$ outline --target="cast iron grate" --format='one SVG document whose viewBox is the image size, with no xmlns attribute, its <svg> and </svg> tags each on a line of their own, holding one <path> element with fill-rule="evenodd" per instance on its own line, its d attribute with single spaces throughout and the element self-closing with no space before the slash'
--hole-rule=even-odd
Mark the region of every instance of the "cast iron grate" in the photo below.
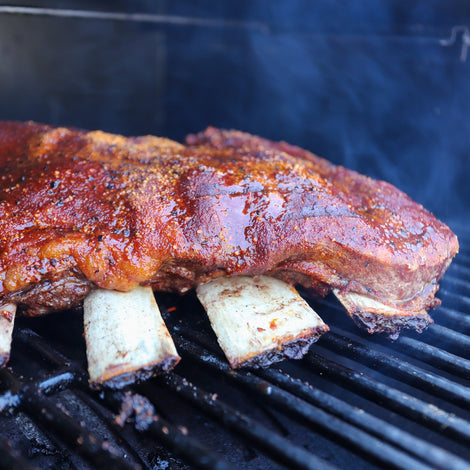
<svg viewBox="0 0 470 470">
<path fill-rule="evenodd" d="M 117 392 L 96 392 L 88 388 L 80 312 L 74 312 L 37 319 L 19 319 L 15 332 L 10 366 L 0 372 L 0 468 L 87 468 L 158 469 L 299 468 L 308 469 L 337 468 L 470 469 L 470 242 L 470 233 L 461 235 L 461 251 L 441 283 L 440 295 L 444 304 L 433 313 L 435 324 L 421 335 L 406 333 L 393 343 L 381 337 L 372 337 L 356 329 L 333 298 L 310 302 L 332 328 L 302 361 L 282 363 L 265 370 L 231 370 L 223 358 L 195 296 L 159 296 L 159 302 L 183 360 L 172 373 Z"/>
</svg>

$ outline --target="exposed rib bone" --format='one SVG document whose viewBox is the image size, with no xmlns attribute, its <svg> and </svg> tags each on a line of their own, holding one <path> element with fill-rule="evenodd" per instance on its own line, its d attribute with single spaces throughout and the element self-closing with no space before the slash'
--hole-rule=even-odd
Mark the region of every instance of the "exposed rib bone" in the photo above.
<svg viewBox="0 0 470 470">
<path fill-rule="evenodd" d="M 277 279 L 265 276 L 237 276 L 218 278 L 197 287 L 197 294 L 207 313 L 220 345 L 232 367 L 253 366 L 263 367 L 285 358 L 299 359 L 306 353 L 310 345 L 329 329 L 293 287 Z"/>
<path fill-rule="evenodd" d="M 16 304 L 6 304 L 0 308 L 0 367 L 3 367 L 8 361 L 10 357 L 11 342 L 15 316 L 16 312 Z"/>
<path fill-rule="evenodd" d="M 397 338 L 402 329 L 410 328 L 420 332 L 433 322 L 432 318 L 427 314 L 426 310 L 414 311 L 408 311 L 405 309 L 401 309 L 389 304 L 385 304 L 369 297 L 353 292 L 345 292 L 335 289 L 332 291 L 346 309 L 349 315 L 357 325 L 365 329 L 370 333 L 387 333 L 392 340 Z"/>
<path fill-rule="evenodd" d="M 125 293 L 102 289 L 92 291 L 84 300 L 84 312 L 85 334 L 89 374 L 91 384 L 96 386 L 103 385 L 113 388 L 119 388 L 138 379 L 146 379 L 155 372 L 167 371 L 174 367 L 180 360 L 173 342 L 163 320 L 150 287 L 138 287 L 132 291 Z"/>
</svg>

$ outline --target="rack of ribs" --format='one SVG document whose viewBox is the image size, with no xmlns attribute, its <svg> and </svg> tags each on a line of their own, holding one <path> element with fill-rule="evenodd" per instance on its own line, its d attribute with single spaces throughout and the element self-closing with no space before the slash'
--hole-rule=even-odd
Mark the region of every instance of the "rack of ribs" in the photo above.
<svg viewBox="0 0 470 470">
<path fill-rule="evenodd" d="M 300 317 L 305 325 L 273 336 L 271 348 L 266 342 L 278 311 L 287 318 L 299 317 L 301 297 L 290 298 L 291 285 L 299 285 L 320 297 L 333 292 L 359 327 L 396 337 L 404 327 L 420 331 L 432 321 L 427 312 L 439 302 L 434 296 L 438 288 L 438 282 L 458 250 L 457 238 L 448 227 L 397 188 L 335 165 L 300 148 L 281 142 L 276 143 L 238 131 L 227 131 L 210 128 L 200 134 L 187 136 L 186 146 L 164 138 L 149 136 L 128 138 L 99 131 L 90 132 L 35 123 L 0 122 L 0 326 L 10 336 L 15 313 L 33 316 L 84 304 L 87 351 L 109 346 L 94 326 L 99 309 L 110 335 L 116 335 L 121 321 L 127 322 L 122 334 L 141 338 L 126 346 L 136 352 L 138 367 L 130 366 L 118 347 L 109 365 L 93 372 L 89 363 L 100 359 L 101 348 L 88 356 L 91 382 L 121 385 L 128 375 L 132 381 L 138 372 L 170 369 L 179 359 L 150 291 L 169 291 L 183 293 L 194 288 L 207 311 L 231 365 L 265 365 L 284 356 L 298 357 L 328 328 L 313 311 Z M 255 297 L 264 291 L 280 292 L 282 283 L 292 308 L 281 309 L 282 299 L 267 312 L 258 313 Z M 125 295 L 135 292 L 142 311 L 150 311 L 151 339 L 140 331 L 132 299 L 124 310 Z M 247 332 L 236 322 L 245 316 L 237 310 L 242 303 L 246 312 L 255 311 L 268 322 Z M 252 351 L 237 351 L 240 334 L 251 335 Z M 224 297 L 236 303 L 221 315 L 217 303 L 224 306 Z M 120 294 L 109 306 L 106 294 Z M 8 358 L 9 348 L 3 347 L 4 363 Z M 149 352 L 141 358 L 144 342 Z"/>
</svg>

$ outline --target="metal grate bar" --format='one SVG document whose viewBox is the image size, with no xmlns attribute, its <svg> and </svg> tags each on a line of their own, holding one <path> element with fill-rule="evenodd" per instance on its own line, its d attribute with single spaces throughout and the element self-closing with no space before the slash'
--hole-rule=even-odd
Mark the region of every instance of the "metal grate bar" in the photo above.
<svg viewBox="0 0 470 470">
<path fill-rule="evenodd" d="M 452 348 L 454 350 L 459 350 L 462 356 L 470 357 L 470 336 L 465 335 L 460 333 L 441 325 L 433 324 L 428 328 L 424 334 L 427 340 L 429 337 L 435 340 L 448 343 Z"/>
<path fill-rule="evenodd" d="M 356 360 L 368 366 L 388 372 L 398 377 L 403 381 L 416 387 L 438 396 L 443 397 L 462 407 L 470 407 L 470 388 L 458 384 L 431 372 L 427 371 L 408 362 L 369 348 L 362 342 L 344 336 L 339 328 L 331 328 L 331 332 L 323 337 L 322 345 L 326 346 L 330 349 L 343 354 L 348 357 L 352 357 Z"/>
<path fill-rule="evenodd" d="M 459 262 L 457 261 L 453 261 L 451 265 L 449 266 L 448 271 L 452 273 L 454 272 L 458 273 L 458 277 L 462 279 L 470 279 L 470 268 L 465 265 L 459 264 Z"/>
<path fill-rule="evenodd" d="M 447 297 L 453 299 L 454 301 L 457 300 L 462 306 L 469 307 L 470 305 L 470 297 L 461 293 L 455 292 L 450 291 L 442 287 L 439 291 L 440 297 Z"/>
<path fill-rule="evenodd" d="M 98 393 L 98 399 L 95 398 L 95 393 L 90 393 L 90 389 L 85 391 L 74 389 L 74 395 L 80 399 L 86 406 L 94 412 L 94 414 L 100 418 L 101 422 L 105 424 L 107 428 L 111 433 L 123 452 L 132 459 L 143 468 L 148 468 L 148 466 L 129 442 L 123 435 L 121 427 L 116 423 L 116 415 L 109 409 L 102 406 L 102 402 L 107 402 L 103 397 L 103 392 Z M 101 403 L 97 403 L 100 396 L 101 397 Z"/>
<path fill-rule="evenodd" d="M 63 366 L 55 373 L 51 373 L 35 382 L 36 389 L 49 393 L 62 389 L 70 384 L 70 377 L 66 373 L 73 369 L 75 383 L 83 385 L 85 391 L 90 392 L 87 386 L 88 376 L 84 370 L 53 348 L 41 337 L 29 329 L 18 329 L 18 338 L 23 341 L 41 357 L 47 358 L 48 362 L 56 366 Z M 206 470 L 228 470 L 232 468 L 226 461 L 184 434 L 181 430 L 154 414 L 155 423 L 151 424 L 147 430 L 151 434 L 184 458 L 190 463 Z M 106 406 L 119 409 L 122 403 L 111 397 L 118 395 L 98 394 L 97 399 L 103 402 Z M 19 404 L 22 398 L 18 398 L 15 402 Z M 107 422 L 109 428 L 113 429 L 112 425 Z M 0 394 L 0 403 L 2 398 Z"/>
<path fill-rule="evenodd" d="M 411 356 L 416 358 L 442 370 L 452 373 L 462 378 L 470 379 L 470 361 L 436 347 L 406 336 L 401 336 L 397 341 L 401 349 Z"/>
<path fill-rule="evenodd" d="M 182 430 L 174 426 L 170 426 L 164 421 L 159 419 L 151 423 L 147 431 L 176 453 L 192 464 L 204 470 L 235 470 L 236 467 L 222 460 L 214 453 L 210 452 L 196 441 L 187 437 Z"/>
<path fill-rule="evenodd" d="M 34 470 L 37 468 L 31 464 L 31 463 L 21 456 L 21 455 L 16 449 L 12 448 L 10 443 L 0 440 L 0 469 L 5 470 L 19 469 L 24 470 Z"/>
<path fill-rule="evenodd" d="M 79 381 L 75 375 L 68 370 L 66 365 L 65 370 L 61 369 L 55 373 L 50 373 L 37 380 L 26 383 L 20 382 L 11 372 L 6 369 L 0 370 L 0 376 L 1 382 L 10 384 L 10 389 L 0 395 L 0 411 L 6 411 L 10 412 L 18 408 L 23 402 L 25 393 L 41 393 L 48 394 L 60 391 L 68 387 L 72 384 L 77 384 Z"/>
<path fill-rule="evenodd" d="M 286 374 L 272 368 L 255 370 L 250 372 L 232 370 L 225 361 L 220 359 L 205 349 L 197 346 L 178 336 L 175 336 L 179 349 L 199 363 L 217 372 L 221 372 L 232 381 L 249 388 L 253 392 L 263 395 L 263 399 L 271 401 L 279 410 L 279 404 L 289 413 L 294 413 L 307 420 L 335 437 L 340 437 L 352 447 L 380 462 L 400 468 L 421 468 L 423 465 L 395 448 L 384 443 L 383 438 L 435 467 L 446 469 L 470 469 L 470 464 L 448 452 L 413 436 L 373 416 L 321 391 L 292 378 Z M 301 398 L 320 407 L 367 431 L 372 435 L 367 434 L 342 422 L 334 417 L 312 407 Z"/>
<path fill-rule="evenodd" d="M 44 398 L 45 406 L 31 409 L 35 402 L 37 403 L 36 397 L 42 397 L 37 392 L 41 391 L 47 394 L 56 392 L 68 387 L 73 383 L 82 385 L 89 392 L 86 386 L 87 382 L 87 375 L 84 370 L 54 349 L 40 336 L 28 329 L 18 329 L 18 337 L 37 353 L 39 358 L 47 358 L 47 362 L 61 367 L 58 371 L 50 373 L 38 380 L 24 385 L 5 369 L 0 371 L 5 375 L 4 380 L 8 381 L 11 389 L 0 396 L 0 410 L 2 403 L 12 409 L 20 406 L 30 405 L 27 411 L 30 413 L 31 417 L 41 419 L 40 413 L 43 407 L 46 412 L 52 407 L 52 414 L 57 413 L 53 405 Z M 190 463 L 206 470 L 229 470 L 233 467 L 215 454 L 184 434 L 181 430 L 154 414 L 152 419 L 156 421 L 150 424 L 147 431 L 183 457 Z M 103 395 L 99 394 L 97 398 L 109 407 L 118 408 L 122 405 L 107 394 Z M 75 432 L 79 432 L 82 428 L 77 429 L 78 423 L 66 415 L 66 420 L 75 428 Z M 112 462 L 106 462 L 113 468 L 138 468 L 138 465 L 124 467 L 117 466 Z M 88 451 L 82 448 L 88 443 L 84 442 L 80 448 L 73 449 L 80 453 Z M 82 441 L 81 436 L 69 438 L 74 446 L 76 440 Z M 104 443 L 92 435 L 91 440 L 96 440 L 98 446 Z M 60 427 L 54 430 L 59 436 L 63 436 Z M 95 459 L 92 463 L 97 463 L 99 469 L 103 464 Z M 108 420 L 104 420 L 110 429 L 114 431 Z M 65 432 L 67 432 L 68 423 L 62 423 L 65 427 Z M 51 428 L 50 423 L 46 422 L 47 427 Z M 93 454 L 93 450 L 87 452 Z M 122 440 L 121 435 L 118 440 Z"/>
<path fill-rule="evenodd" d="M 55 435 L 92 464 L 102 468 L 113 468 L 125 470 L 130 469 L 136 469 L 140 467 L 127 461 L 124 455 L 122 455 L 120 450 L 100 438 L 95 434 L 83 428 L 80 424 L 59 408 L 48 400 L 42 397 L 38 394 L 28 394 L 23 402 L 22 407 L 30 416 L 35 418 L 45 426 L 49 434 L 51 430 L 54 431 Z"/>
<path fill-rule="evenodd" d="M 286 439 L 224 403 L 212 394 L 204 391 L 190 383 L 184 378 L 172 373 L 159 378 L 159 381 L 167 387 L 222 423 L 229 429 L 235 431 L 253 445 L 255 444 L 261 449 L 268 453 L 270 457 L 276 459 L 292 468 L 306 469 L 310 470 L 319 469 L 331 469 L 336 468 Z M 151 385 L 146 384 L 145 390 Z"/>
<path fill-rule="evenodd" d="M 128 399 L 133 397 L 137 398 L 140 402 L 144 401 L 150 406 L 142 406 L 140 403 L 134 410 L 134 424 L 136 429 L 140 432 L 147 433 L 156 438 L 171 450 L 185 458 L 186 461 L 204 470 L 235 470 L 235 467 L 223 460 L 215 453 L 207 449 L 194 439 L 188 436 L 185 428 L 175 426 L 155 413 L 155 411 L 148 398 L 136 394 L 121 392 L 111 392 L 113 393 L 101 394 L 100 400 L 111 408 L 121 408 Z"/>
<path fill-rule="evenodd" d="M 310 351 L 305 359 L 312 367 L 316 371 L 334 379 L 338 383 L 346 384 L 348 389 L 374 401 L 380 405 L 390 409 L 429 428 L 440 432 L 445 428 L 447 436 L 459 439 L 466 443 L 470 443 L 470 422 L 466 421 L 435 406 L 430 407 L 429 403 L 372 379 L 360 373 Z"/>
<path fill-rule="evenodd" d="M 28 350 L 33 350 L 37 355 L 33 356 L 33 359 L 40 360 L 47 363 L 51 367 L 57 367 L 70 366 L 72 362 L 54 348 L 53 348 L 39 335 L 30 329 L 26 328 L 20 328 L 16 327 L 14 331 L 14 339 L 21 342 L 24 348 Z M 76 372 L 78 372 L 83 369 L 77 365 Z"/>
<path fill-rule="evenodd" d="M 368 413 L 364 410 L 350 405 L 315 388 L 274 369 L 256 371 L 257 375 L 266 378 L 308 401 L 325 408 L 329 411 L 374 435 L 391 443 L 430 464 L 434 467 L 450 470 L 462 470 L 470 467 L 469 463 L 442 448 L 433 445 Z"/>
<path fill-rule="evenodd" d="M 470 290 L 470 287 L 468 283 L 460 278 L 452 275 L 450 274 L 446 274 L 444 278 L 440 281 L 441 286 L 445 284 L 448 285 L 462 287 L 466 290 Z M 468 262 L 466 263 L 470 265 L 470 257 L 467 257 Z M 460 259 L 462 255 L 459 255 L 460 262 L 461 261 L 463 260 Z M 442 292 L 442 289 L 438 292 Z"/>
<path fill-rule="evenodd" d="M 441 315 L 455 322 L 458 322 L 458 325 L 463 329 L 470 328 L 470 315 L 453 309 L 441 306 L 435 314 Z"/>
<path fill-rule="evenodd" d="M 64 442 L 71 448 L 90 462 L 95 465 L 126 470 L 139 468 L 134 465 L 130 464 L 121 454 L 120 450 L 107 443 L 94 434 L 83 427 L 55 404 L 46 398 L 39 392 L 29 385 L 23 384 L 19 381 L 11 374 L 10 380 L 18 382 L 15 388 L 20 391 L 20 406 L 30 417 L 35 419 L 46 427 L 48 436 L 51 430 Z"/>
<path fill-rule="evenodd" d="M 206 470 L 234 470 L 233 466 L 225 461 L 217 454 L 204 447 L 197 441 L 186 434 L 185 430 L 170 423 L 157 414 L 156 414 L 153 406 L 150 414 L 148 408 L 142 409 L 138 408 L 134 410 L 134 427 L 137 431 L 147 433 L 154 437 L 172 451 L 183 458 L 188 462 L 197 467 Z M 109 408 L 114 408 L 119 411 L 126 399 L 126 394 L 119 392 L 114 392 L 111 394 L 99 394 L 101 395 L 97 398 Z M 109 420 L 104 420 L 110 425 Z M 146 397 L 141 398 L 148 401 Z"/>
<path fill-rule="evenodd" d="M 470 255 L 468 254 L 469 252 L 465 248 L 464 251 L 460 251 L 457 258 L 458 262 L 459 263 L 470 264 Z M 466 242 L 469 243 L 470 243 L 470 242 Z"/>
</svg>

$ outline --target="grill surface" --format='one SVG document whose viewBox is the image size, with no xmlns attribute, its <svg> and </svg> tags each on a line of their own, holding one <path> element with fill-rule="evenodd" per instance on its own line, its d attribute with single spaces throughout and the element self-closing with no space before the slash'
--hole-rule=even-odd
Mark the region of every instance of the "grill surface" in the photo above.
<svg viewBox="0 0 470 470">
<path fill-rule="evenodd" d="M 9 368 L 0 371 L 0 432 L 1 468 L 153 468 L 157 469 L 294 468 L 414 468 L 470 469 L 470 281 L 470 231 L 460 234 L 461 251 L 441 282 L 440 296 L 444 304 L 433 313 L 435 324 L 421 335 L 406 333 L 393 343 L 382 337 L 372 337 L 358 330 L 332 298 L 319 301 L 308 299 L 331 328 L 302 361 L 283 363 L 264 370 L 232 371 L 222 356 L 201 307 L 194 296 L 159 295 L 158 300 L 183 359 L 174 372 L 119 392 L 94 392 L 88 389 L 81 312 L 68 312 L 37 319 L 21 319 L 17 322 Z"/>
<path fill-rule="evenodd" d="M 363 2 L 361 6 L 339 2 L 267 2 L 260 0 L 229 2 L 171 2 L 164 0 L 97 2 L 69 0 L 10 1 L 0 8 L 0 113 L 3 119 L 32 120 L 137 135 L 151 133 L 181 140 L 184 135 L 211 125 L 237 128 L 311 149 L 339 164 L 395 184 L 445 220 L 469 220 L 468 153 L 469 119 L 468 1 L 426 2 L 426 7 L 402 2 Z M 81 312 L 67 312 L 38 319 L 18 319 L 9 368 L 0 371 L 0 468 L 127 468 L 178 469 L 374 468 L 470 468 L 470 228 L 457 229 L 462 249 L 441 283 L 442 306 L 432 313 L 436 323 L 421 335 L 407 333 L 394 343 L 359 331 L 332 297 L 321 301 L 308 300 L 332 328 L 301 362 L 286 362 L 258 372 L 229 370 L 196 297 L 157 296 L 183 359 L 174 372 L 118 393 L 93 392 L 88 388 Z"/>
</svg>

